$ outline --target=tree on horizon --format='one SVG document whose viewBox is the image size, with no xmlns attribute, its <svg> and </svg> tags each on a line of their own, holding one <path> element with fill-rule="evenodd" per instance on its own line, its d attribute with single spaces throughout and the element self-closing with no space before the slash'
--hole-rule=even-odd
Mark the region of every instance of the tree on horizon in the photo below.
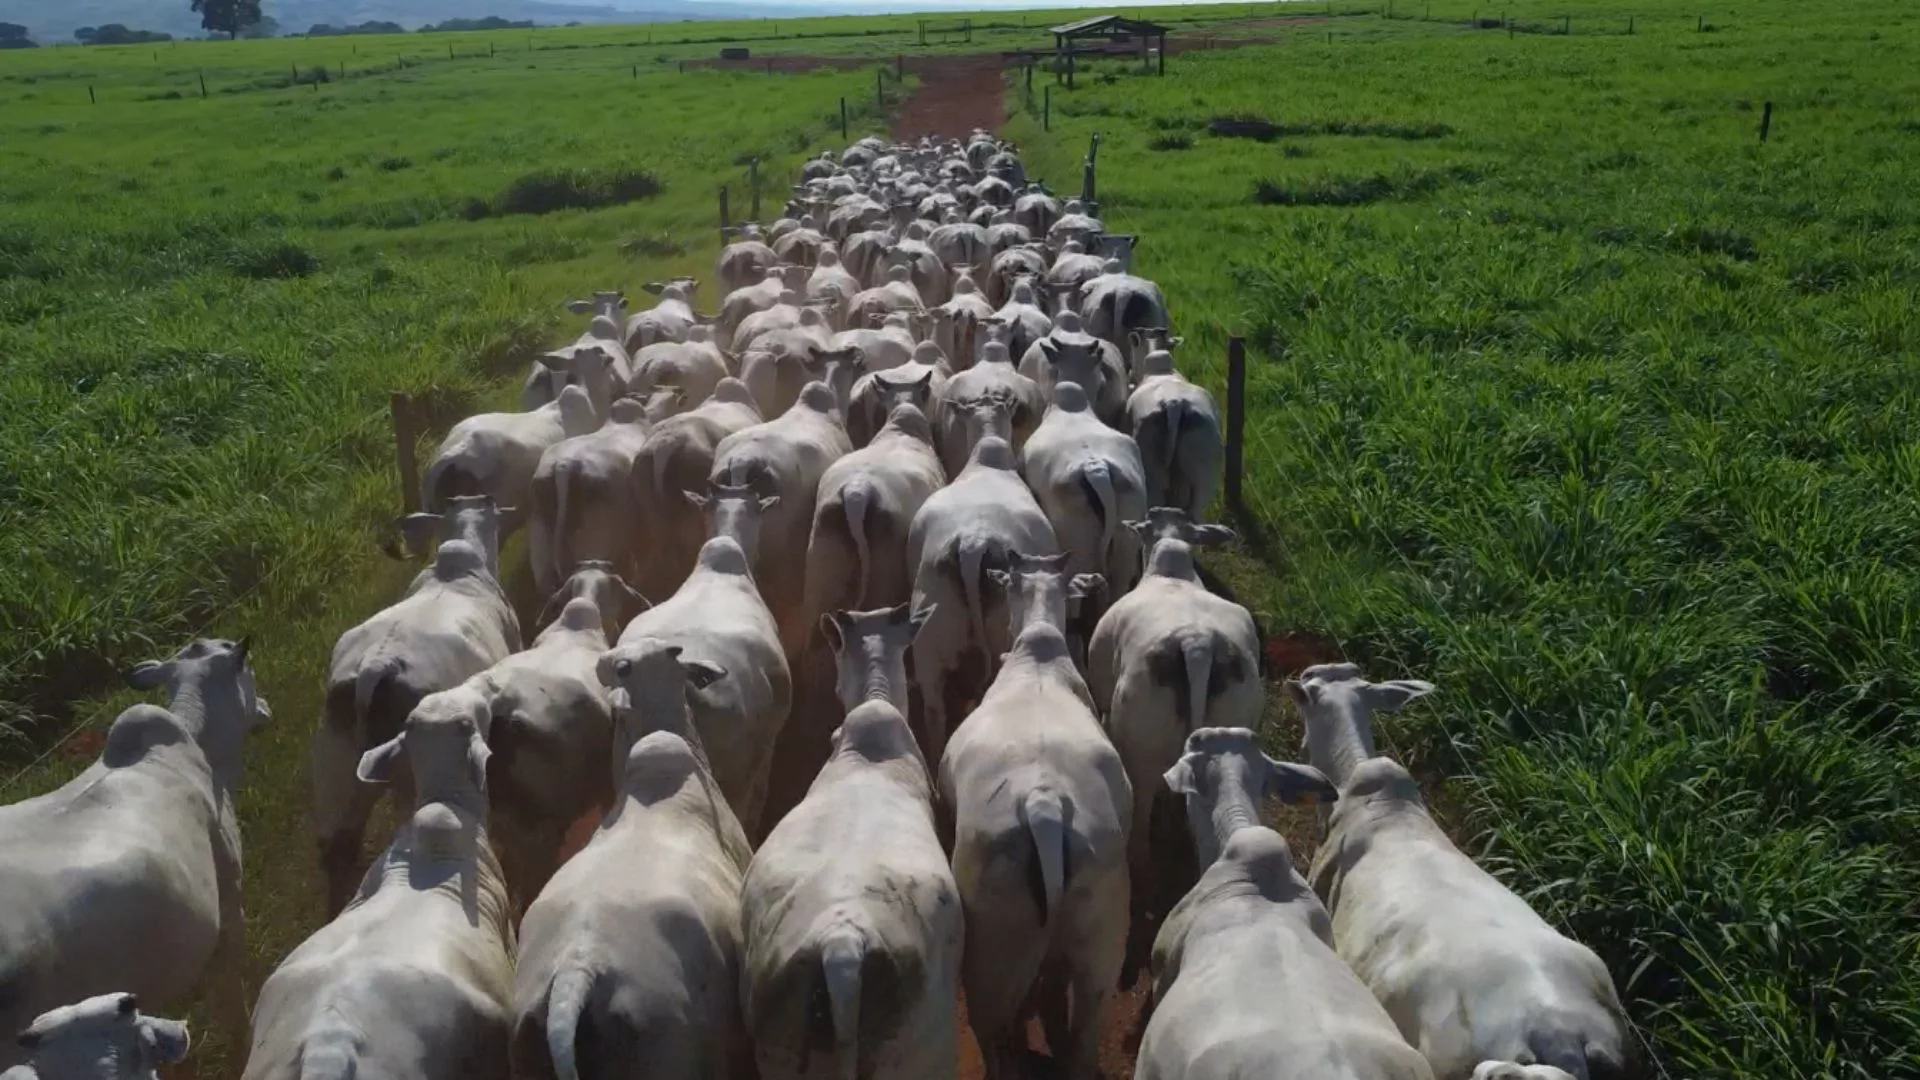
<svg viewBox="0 0 1920 1080">
<path fill-rule="evenodd" d="M 203 28 L 211 32 L 228 34 L 230 40 L 236 39 L 241 30 L 260 21 L 261 15 L 260 0 L 191 0 L 191 10 L 201 15 Z"/>
</svg>

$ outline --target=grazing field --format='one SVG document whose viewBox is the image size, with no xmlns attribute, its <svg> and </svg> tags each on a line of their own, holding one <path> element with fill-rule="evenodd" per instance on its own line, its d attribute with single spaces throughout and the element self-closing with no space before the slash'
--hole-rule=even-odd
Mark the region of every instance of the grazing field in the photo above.
<svg viewBox="0 0 1920 1080">
<path fill-rule="evenodd" d="M 1378 672 L 1431 678 L 1441 693 L 1385 731 L 1388 746 L 1446 776 L 1491 866 L 1604 957 L 1671 1077 L 1912 1075 L 1920 1071 L 1920 629 L 1920 100 L 1920 28 L 1908 7 L 1752 4 L 1697 20 L 1650 5 L 1509 5 L 1515 20 L 1556 30 L 1571 11 L 1571 36 L 1467 29 L 1465 5 L 1434 5 L 1433 21 L 1343 20 L 1331 43 L 1318 26 L 1273 47 L 1182 55 L 1163 80 L 1106 68 L 1053 95 L 1053 132 L 1025 113 L 1008 125 L 1034 172 L 1076 192 L 1090 132 L 1100 132 L 1099 195 L 1109 228 L 1142 236 L 1135 266 L 1169 295 L 1184 368 L 1223 386 L 1226 335 L 1248 339 L 1248 500 L 1255 525 L 1235 582 L 1271 629 L 1325 636 Z M 1774 106 L 1769 142 L 1757 139 L 1765 101 Z"/>
<path fill-rule="evenodd" d="M 1054 92 L 1050 133 L 1015 81 L 1007 102 L 1030 169 L 1070 192 L 1097 129 L 1103 217 L 1144 240 L 1134 267 L 1167 289 L 1187 369 L 1220 387 L 1227 335 L 1249 340 L 1249 519 L 1232 580 L 1271 631 L 1330 639 L 1376 673 L 1432 678 L 1441 692 L 1386 727 L 1383 746 L 1440 778 L 1489 866 L 1607 959 L 1664 1077 L 1887 1077 L 1920 1074 L 1920 554 L 1920 67 L 1920 25 L 1892 0 L 1818 8 L 1767 0 L 1700 16 L 1649 3 L 1510 4 L 1501 15 L 1449 1 L 1296 28 L 1245 25 L 1270 5 L 1154 13 L 1193 35 L 1276 38 L 1276 45 L 1178 54 L 1162 80 L 1100 61 Z M 55 737 L 127 700 L 90 698 L 127 662 L 170 651 L 192 630 L 260 634 L 255 660 L 278 721 L 254 737 L 243 796 L 253 986 L 320 918 L 305 831 L 305 747 L 334 637 L 398 593 L 407 571 L 375 553 L 381 525 L 396 508 L 385 395 L 403 389 L 427 401 L 436 425 L 511 396 L 529 352 L 561 334 L 560 302 L 585 290 L 712 268 L 714 188 L 729 182 L 741 217 L 747 158 L 758 154 L 770 203 L 808 151 L 838 145 L 838 99 L 870 130 L 877 67 L 919 50 L 913 17 L 39 50 L 0 58 L 0 649 L 0 800 L 46 790 L 90 761 L 98 742 Z M 767 52 L 873 59 L 867 68 L 775 75 L 690 69 L 724 38 Z M 930 53 L 1037 46 L 1047 16 L 997 14 Z M 237 1076 L 240 1056 L 215 1032 L 190 1061 L 197 1076 Z"/>
</svg>

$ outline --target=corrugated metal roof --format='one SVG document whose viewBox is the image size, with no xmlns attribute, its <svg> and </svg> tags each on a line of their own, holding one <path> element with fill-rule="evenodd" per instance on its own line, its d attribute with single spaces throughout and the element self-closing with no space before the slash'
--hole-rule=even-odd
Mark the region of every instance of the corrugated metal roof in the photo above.
<svg viewBox="0 0 1920 1080">
<path fill-rule="evenodd" d="M 1051 28 L 1050 32 L 1057 35 L 1076 35 L 1104 29 L 1110 29 L 1139 34 L 1158 34 L 1167 32 L 1165 27 L 1115 14 L 1110 14 L 1083 19 Z"/>
</svg>

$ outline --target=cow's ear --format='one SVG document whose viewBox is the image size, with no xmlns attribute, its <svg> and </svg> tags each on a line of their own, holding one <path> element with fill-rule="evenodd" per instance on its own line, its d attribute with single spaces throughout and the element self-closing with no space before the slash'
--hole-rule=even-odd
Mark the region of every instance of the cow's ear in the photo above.
<svg viewBox="0 0 1920 1080">
<path fill-rule="evenodd" d="M 1163 774 L 1163 780 L 1171 792 L 1184 796 L 1197 793 L 1197 785 L 1193 765 L 1195 755 L 1186 755 L 1179 760 Z"/>
<path fill-rule="evenodd" d="M 683 497 L 692 505 L 703 510 L 709 505 L 710 499 L 708 495 L 690 490 L 682 490 Z"/>
<path fill-rule="evenodd" d="M 1307 765 L 1285 762 L 1266 757 L 1268 771 L 1266 791 L 1289 803 L 1309 802 L 1322 803 L 1332 802 L 1338 800 L 1338 789 L 1317 769 Z"/>
<path fill-rule="evenodd" d="M 1229 542 L 1236 538 L 1235 532 L 1227 526 L 1216 524 L 1204 524 L 1194 527 L 1194 544 L 1199 545 L 1212 545 Z"/>
<path fill-rule="evenodd" d="M 921 632 L 937 610 L 937 604 L 927 603 L 916 609 L 912 610 L 908 617 L 911 633 L 910 642 Z"/>
<path fill-rule="evenodd" d="M 356 771 L 357 778 L 366 783 L 386 783 L 391 780 L 394 767 L 402 752 L 400 736 L 369 750 L 361 758 Z"/>
<path fill-rule="evenodd" d="M 1435 689 L 1434 685 L 1423 680 L 1395 680 L 1381 683 L 1364 685 L 1361 690 L 1361 696 L 1371 710 L 1387 712 L 1396 711 L 1416 698 L 1426 695 Z"/>
<path fill-rule="evenodd" d="M 135 665 L 126 675 L 127 685 L 140 690 L 150 690 L 165 684 L 172 670 L 170 662 L 154 661 L 144 661 Z"/>
<path fill-rule="evenodd" d="M 834 653 L 838 654 L 844 649 L 845 633 L 842 623 L 844 612 L 834 611 L 825 613 L 820 618 L 819 625 L 820 631 Z"/>
<path fill-rule="evenodd" d="M 728 673 L 722 666 L 702 661 L 682 659 L 681 663 L 688 683 L 694 690 L 702 690 L 716 682 Z"/>
<path fill-rule="evenodd" d="M 1105 586 L 1104 575 L 1097 573 L 1080 573 L 1072 576 L 1068 584 L 1068 599 L 1079 600 L 1095 594 Z"/>
</svg>

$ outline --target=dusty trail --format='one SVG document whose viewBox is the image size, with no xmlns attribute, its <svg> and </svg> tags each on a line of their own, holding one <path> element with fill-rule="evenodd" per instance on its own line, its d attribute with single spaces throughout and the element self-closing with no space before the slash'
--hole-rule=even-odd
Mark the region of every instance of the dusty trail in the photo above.
<svg viewBox="0 0 1920 1080">
<path fill-rule="evenodd" d="M 911 139 L 926 135 L 964 137 L 977 128 L 995 132 L 1005 119 L 1002 102 L 1004 86 L 1002 61 L 998 54 L 916 58 L 905 65 L 908 73 L 918 77 L 921 83 L 895 114 L 891 131 L 896 139 Z"/>
</svg>

